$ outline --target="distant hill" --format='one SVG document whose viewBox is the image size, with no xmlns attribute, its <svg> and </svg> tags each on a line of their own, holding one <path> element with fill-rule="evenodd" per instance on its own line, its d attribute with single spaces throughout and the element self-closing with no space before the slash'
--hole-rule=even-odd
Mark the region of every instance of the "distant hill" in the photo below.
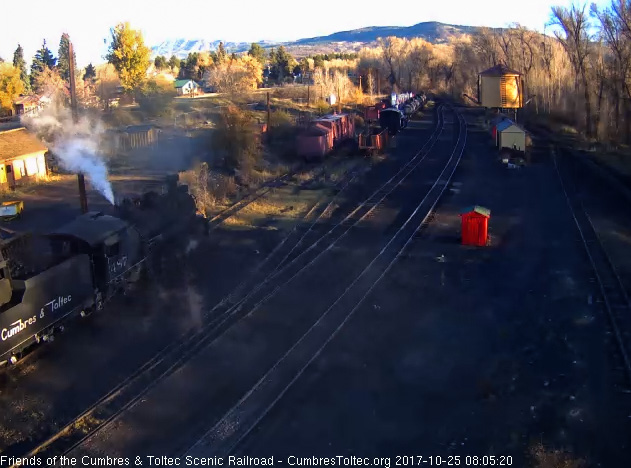
<svg viewBox="0 0 631 468">
<path fill-rule="evenodd" d="M 419 37 L 433 43 L 443 43 L 453 36 L 476 32 L 479 27 L 454 25 L 437 22 L 423 22 L 409 27 L 391 26 L 370 27 L 338 32 L 325 36 L 306 38 L 284 43 L 280 43 L 269 41 L 258 41 L 262 46 L 267 48 L 285 45 L 291 52 L 300 56 L 314 53 L 337 52 L 356 50 L 363 46 L 372 44 L 380 37 L 394 36 L 402 38 L 408 38 Z M 220 41 L 216 40 L 209 41 L 202 39 L 176 39 L 165 41 L 151 48 L 153 55 L 163 55 L 167 58 L 174 54 L 179 58 L 184 58 L 191 52 L 216 51 Z M 223 42 L 228 52 L 243 52 L 248 50 L 251 44 L 246 42 Z"/>
<path fill-rule="evenodd" d="M 162 55 L 168 58 L 172 55 L 182 59 L 192 52 L 212 51 L 216 51 L 221 41 L 217 40 L 210 41 L 202 39 L 181 39 L 166 40 L 155 46 L 151 47 L 152 56 Z M 233 52 L 237 53 L 249 50 L 251 43 L 247 42 L 224 42 L 224 46 L 229 53 Z M 277 43 L 267 41 L 258 41 L 264 47 L 271 47 Z"/>
<path fill-rule="evenodd" d="M 451 36 L 476 32 L 477 27 L 446 24 L 438 22 L 423 22 L 412 26 L 406 27 L 393 26 L 373 27 L 369 27 L 346 31 L 338 32 L 325 36 L 301 39 L 293 42 L 287 43 L 287 45 L 312 45 L 335 42 L 348 42 L 353 43 L 357 42 L 366 43 L 370 43 L 375 41 L 380 37 L 394 36 L 402 38 L 408 38 L 419 37 L 433 43 L 439 43 L 447 41 Z"/>
</svg>

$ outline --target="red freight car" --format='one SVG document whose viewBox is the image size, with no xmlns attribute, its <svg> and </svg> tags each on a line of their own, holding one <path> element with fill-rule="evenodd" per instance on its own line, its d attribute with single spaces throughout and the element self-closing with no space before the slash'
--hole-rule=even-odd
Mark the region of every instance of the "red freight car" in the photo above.
<svg viewBox="0 0 631 468">
<path fill-rule="evenodd" d="M 324 116 L 314 121 L 306 131 L 300 133 L 297 139 L 297 150 L 298 154 L 306 159 L 322 158 L 330 151 L 344 142 L 355 137 L 355 129 L 354 120 L 350 114 L 333 114 Z M 319 129 L 312 132 L 309 130 L 314 128 Z M 326 145 L 323 143 L 326 139 Z"/>
</svg>

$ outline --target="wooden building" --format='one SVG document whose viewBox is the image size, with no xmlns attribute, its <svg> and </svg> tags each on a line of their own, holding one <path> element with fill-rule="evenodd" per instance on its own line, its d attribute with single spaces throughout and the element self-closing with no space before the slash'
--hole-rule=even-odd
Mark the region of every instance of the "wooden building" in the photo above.
<svg viewBox="0 0 631 468">
<path fill-rule="evenodd" d="M 47 169 L 45 155 L 48 149 L 39 139 L 22 127 L 17 129 L 9 130 L 0 132 L 0 185 L 12 188 L 27 181 L 47 176 Z"/>
<path fill-rule="evenodd" d="M 113 152 L 122 151 L 138 148 L 147 147 L 156 145 L 159 139 L 160 129 L 152 125 L 135 125 L 128 126 L 124 129 L 108 130 L 106 139 L 109 145 L 109 150 Z"/>
<path fill-rule="evenodd" d="M 194 95 L 198 93 L 200 87 L 195 81 L 188 79 L 181 80 L 177 80 L 174 82 L 174 86 L 178 95 L 189 95 L 193 94 Z"/>
<path fill-rule="evenodd" d="M 478 100 L 482 106 L 489 108 L 496 108 L 515 109 L 523 107 L 524 81 L 521 73 L 499 64 L 480 73 L 478 79 Z"/>
<path fill-rule="evenodd" d="M 496 142 L 499 149 L 506 148 L 513 149 L 521 152 L 525 152 L 528 144 L 526 131 L 520 126 L 508 119 L 506 119 L 497 124 L 496 129 Z"/>
</svg>

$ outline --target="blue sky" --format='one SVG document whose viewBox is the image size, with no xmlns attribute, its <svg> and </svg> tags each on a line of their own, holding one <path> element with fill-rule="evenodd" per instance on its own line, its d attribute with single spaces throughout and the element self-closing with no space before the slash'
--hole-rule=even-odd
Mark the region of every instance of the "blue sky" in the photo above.
<svg viewBox="0 0 631 468">
<path fill-rule="evenodd" d="M 329 34 L 334 32 L 369 26 L 407 26 L 426 21 L 437 21 L 454 24 L 491 26 L 498 27 L 514 22 L 542 31 L 548 19 L 552 5 L 570 5 L 570 1 L 527 0 L 515 2 L 504 0 L 404 0 L 389 2 L 370 0 L 358 1 L 242 0 L 189 0 L 183 1 L 111 0 L 99 2 L 90 2 L 83 0 L 29 0 L 28 4 L 12 1 L 2 5 L 3 17 L 12 20 L 3 21 L 0 30 L 0 57 L 10 61 L 18 42 L 23 46 L 28 64 L 44 38 L 56 56 L 60 35 L 68 31 L 75 46 L 78 65 L 84 66 L 89 62 L 100 63 L 106 50 L 105 38 L 109 44 L 109 29 L 118 22 L 129 21 L 133 27 L 141 29 L 149 46 L 170 38 L 180 38 L 253 42 L 264 39 L 282 41 Z M 607 1 L 598 0 L 598 5 L 608 5 Z"/>
</svg>

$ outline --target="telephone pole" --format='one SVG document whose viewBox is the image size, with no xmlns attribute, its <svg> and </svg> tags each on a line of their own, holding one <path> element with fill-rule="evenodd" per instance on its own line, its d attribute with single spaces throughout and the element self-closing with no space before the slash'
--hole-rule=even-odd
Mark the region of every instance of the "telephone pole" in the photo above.
<svg viewBox="0 0 631 468">
<path fill-rule="evenodd" d="M 72 42 L 69 42 L 68 53 L 69 72 L 70 84 L 70 90 L 71 106 L 73 121 L 76 125 L 78 122 L 78 107 L 76 94 L 75 65 L 73 47 Z M 88 207 L 84 175 L 83 173 L 78 173 L 77 175 L 79 194 L 81 212 L 85 214 L 88 212 Z"/>
<path fill-rule="evenodd" d="M 267 107 L 267 130 L 265 131 L 269 132 L 270 128 L 271 109 L 270 106 L 270 96 L 269 92 L 266 93 Z"/>
</svg>

